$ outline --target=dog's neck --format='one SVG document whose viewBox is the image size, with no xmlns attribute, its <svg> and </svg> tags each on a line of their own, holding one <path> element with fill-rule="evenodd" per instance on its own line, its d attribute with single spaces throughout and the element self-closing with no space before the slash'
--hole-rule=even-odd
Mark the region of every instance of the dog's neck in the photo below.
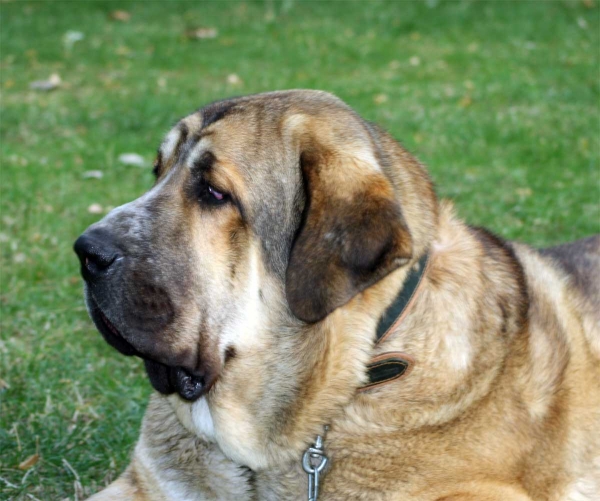
<svg viewBox="0 0 600 501">
<path fill-rule="evenodd" d="M 389 351 L 397 351 L 409 354 L 415 359 L 415 367 L 409 378 L 385 386 L 381 391 L 359 393 L 344 414 L 353 418 L 333 423 L 331 435 L 334 439 L 336 430 L 367 423 L 377 426 L 381 421 L 398 430 L 413 430 L 422 426 L 435 426 L 453 418 L 486 395 L 501 370 L 512 343 L 516 341 L 526 318 L 527 297 L 523 296 L 522 271 L 509 246 L 494 237 L 467 226 L 455 217 L 451 205 L 444 205 L 441 210 L 439 232 L 431 247 L 431 262 L 420 296 L 403 320 L 386 340 L 375 348 L 373 355 Z M 393 401 L 397 411 L 392 419 L 377 414 L 389 411 L 389 407 L 377 402 Z M 490 271 L 501 278 L 493 282 L 489 277 Z"/>
</svg>

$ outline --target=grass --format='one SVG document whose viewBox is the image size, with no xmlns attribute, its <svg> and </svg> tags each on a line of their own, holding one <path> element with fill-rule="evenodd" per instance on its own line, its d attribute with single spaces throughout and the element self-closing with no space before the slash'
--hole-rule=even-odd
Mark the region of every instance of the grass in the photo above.
<svg viewBox="0 0 600 501">
<path fill-rule="evenodd" d="M 367 118 L 381 123 L 429 166 L 441 195 L 455 199 L 460 214 L 473 223 L 484 225 L 503 236 L 541 246 L 600 232 L 600 151 L 599 96 L 600 12 L 596 0 L 561 2 L 542 1 L 496 2 L 427 0 L 414 2 L 284 2 L 9 2 L 0 4 L 1 184 L 0 493 L 10 499 L 80 499 L 116 476 L 126 466 L 150 390 L 139 361 L 117 355 L 95 332 L 84 309 L 77 263 L 71 247 L 78 233 L 101 216 L 87 212 L 93 202 L 105 210 L 135 198 L 152 184 L 150 170 L 119 164 L 120 153 L 138 152 L 150 163 L 161 137 L 175 120 L 207 102 L 227 96 L 282 88 L 319 88 L 335 92 Z M 46 78 L 57 72 L 64 83 L 52 92 L 30 91 L 29 82 Z M 218 28 L 216 39 L 191 40 L 184 32 L 199 26 Z M 67 48 L 64 37 L 68 31 L 81 31 L 85 38 Z M 115 21 L 108 15 L 117 8 L 132 14 L 128 22 Z M 83 179 L 88 170 L 102 170 L 103 179 Z M 31 466 L 21 470 L 18 465 L 36 453 Z"/>
</svg>

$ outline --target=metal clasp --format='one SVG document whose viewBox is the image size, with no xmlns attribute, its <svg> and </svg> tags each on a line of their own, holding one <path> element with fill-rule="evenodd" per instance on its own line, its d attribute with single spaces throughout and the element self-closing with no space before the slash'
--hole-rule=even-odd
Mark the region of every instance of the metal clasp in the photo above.
<svg viewBox="0 0 600 501">
<path fill-rule="evenodd" d="M 308 475 L 308 501 L 317 501 L 319 485 L 319 476 L 326 466 L 328 462 L 328 459 L 325 455 L 323 447 L 324 438 L 328 429 L 328 426 L 324 426 L 325 431 L 323 437 L 318 435 L 314 444 L 314 446 L 310 447 L 304 452 L 302 460 L 302 466 L 304 470 Z"/>
</svg>

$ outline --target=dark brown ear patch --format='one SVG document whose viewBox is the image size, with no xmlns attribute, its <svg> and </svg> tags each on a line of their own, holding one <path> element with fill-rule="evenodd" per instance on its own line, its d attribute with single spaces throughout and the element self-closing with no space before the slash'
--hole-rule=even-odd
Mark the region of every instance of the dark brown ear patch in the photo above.
<svg viewBox="0 0 600 501">
<path fill-rule="evenodd" d="M 344 170 L 323 168 L 322 162 L 330 159 L 321 158 L 317 166 L 314 156 L 308 160 L 303 158 L 303 172 L 306 186 L 307 200 L 303 220 L 292 249 L 286 277 L 286 294 L 292 311 L 300 319 L 309 322 L 319 321 L 336 309 L 407 261 L 412 255 L 412 240 L 399 205 L 393 198 L 392 188 L 384 176 L 376 172 L 361 173 L 355 169 Z"/>
</svg>

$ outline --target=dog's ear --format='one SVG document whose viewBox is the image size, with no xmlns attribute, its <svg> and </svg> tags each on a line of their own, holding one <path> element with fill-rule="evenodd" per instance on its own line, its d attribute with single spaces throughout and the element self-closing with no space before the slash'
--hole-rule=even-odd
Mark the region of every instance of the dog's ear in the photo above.
<svg viewBox="0 0 600 501">
<path fill-rule="evenodd" d="M 294 315 L 306 322 L 318 321 L 400 266 L 408 262 L 412 255 L 412 239 L 390 182 L 382 171 L 370 149 L 370 144 L 363 140 L 364 147 L 358 147 L 355 140 L 349 145 L 332 141 L 326 146 L 305 136 L 299 147 L 306 199 L 302 220 L 293 244 L 286 274 L 286 293 L 288 302 Z"/>
</svg>

